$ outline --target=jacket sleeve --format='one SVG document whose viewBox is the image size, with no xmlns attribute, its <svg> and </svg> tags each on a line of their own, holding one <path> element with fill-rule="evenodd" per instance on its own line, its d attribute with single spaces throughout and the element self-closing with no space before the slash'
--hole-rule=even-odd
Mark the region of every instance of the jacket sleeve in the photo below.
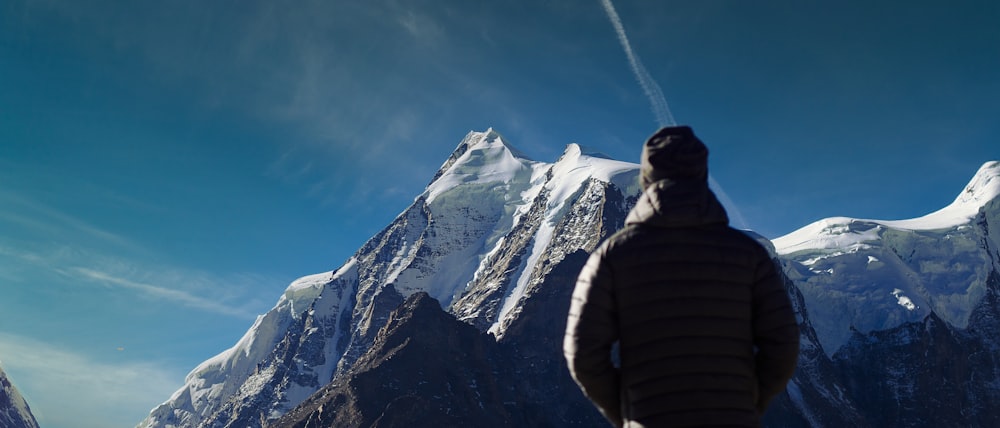
<svg viewBox="0 0 1000 428">
<path fill-rule="evenodd" d="M 785 286 L 786 281 L 784 276 L 769 257 L 765 257 L 758 265 L 753 298 L 753 331 L 756 350 L 755 364 L 758 386 L 757 410 L 762 414 L 766 409 L 769 402 L 782 391 L 795 372 L 799 350 L 799 330 L 794 311 Z"/>
<path fill-rule="evenodd" d="M 573 293 L 564 340 L 563 349 L 570 373 L 583 392 L 612 424 L 621 428 L 623 421 L 620 400 L 620 374 L 618 369 L 614 367 L 611 358 L 612 344 L 618 340 L 618 327 L 616 305 L 613 289 L 613 277 L 610 268 L 604 259 L 604 246 L 592 254 L 579 276 Z"/>
</svg>

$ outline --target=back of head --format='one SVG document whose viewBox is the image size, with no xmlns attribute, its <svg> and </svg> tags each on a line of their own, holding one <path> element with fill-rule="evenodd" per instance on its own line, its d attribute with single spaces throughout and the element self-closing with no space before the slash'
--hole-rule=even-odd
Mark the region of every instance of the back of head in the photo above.
<svg viewBox="0 0 1000 428">
<path fill-rule="evenodd" d="M 691 128 L 687 126 L 663 127 L 647 140 L 643 147 L 641 162 L 641 183 L 644 188 L 657 181 L 665 179 L 680 180 L 700 179 L 707 182 L 708 172 L 707 160 L 708 156 L 708 149 L 694 134 Z"/>
</svg>

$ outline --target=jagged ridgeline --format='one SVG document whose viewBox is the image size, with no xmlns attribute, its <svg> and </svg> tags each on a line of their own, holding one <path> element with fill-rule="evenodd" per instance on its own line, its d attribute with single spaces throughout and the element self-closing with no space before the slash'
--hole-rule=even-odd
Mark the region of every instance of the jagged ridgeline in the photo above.
<svg viewBox="0 0 1000 428">
<path fill-rule="evenodd" d="M 562 335 L 574 280 L 591 250 L 619 227 L 639 194 L 637 164 L 615 161 L 571 144 L 554 164 L 528 159 L 492 130 L 467 135 L 411 206 L 335 271 L 303 277 L 289 285 L 272 310 L 261 316 L 234 347 L 199 365 L 188 375 L 185 385 L 140 423 L 141 427 L 470 426 L 607 426 L 573 384 L 561 356 Z M 996 350 L 1000 330 L 997 238 L 1000 185 L 1000 168 L 996 162 L 985 165 L 955 203 L 936 218 L 897 222 L 838 218 L 815 224 L 768 244 L 792 280 L 787 285 L 802 326 L 803 351 L 795 378 L 764 420 L 772 426 L 999 426 L 1000 368 Z"/>
</svg>

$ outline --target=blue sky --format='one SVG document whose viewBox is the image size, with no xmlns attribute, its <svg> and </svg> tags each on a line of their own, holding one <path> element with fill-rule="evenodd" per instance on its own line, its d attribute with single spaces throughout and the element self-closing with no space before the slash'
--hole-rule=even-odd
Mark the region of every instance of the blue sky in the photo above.
<svg viewBox="0 0 1000 428">
<path fill-rule="evenodd" d="M 162 2 L 15 0 L 0 4 L 0 361 L 46 427 L 132 426 L 179 387 L 194 365 L 230 347 L 295 277 L 334 269 L 413 201 L 467 131 L 493 127 L 517 147 L 537 160 L 554 161 L 571 141 L 624 160 L 637 161 L 641 142 L 656 129 L 656 118 L 599 1 L 426 1 Z M 1000 3 L 989 1 L 927 2 L 808 1 L 654 2 L 618 0 L 615 4 L 633 49 L 661 89 L 678 122 L 691 125 L 711 149 L 710 170 L 749 228 L 775 238 L 825 216 L 893 219 L 917 217 L 950 203 L 983 162 L 1000 158 Z"/>
</svg>

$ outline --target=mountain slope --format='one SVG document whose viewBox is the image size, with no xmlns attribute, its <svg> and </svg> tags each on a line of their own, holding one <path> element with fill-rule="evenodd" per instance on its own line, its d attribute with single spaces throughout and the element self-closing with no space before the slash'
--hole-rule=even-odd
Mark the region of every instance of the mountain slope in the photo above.
<svg viewBox="0 0 1000 428">
<path fill-rule="evenodd" d="M 38 424 L 27 403 L 16 388 L 12 384 L 1 367 L 0 370 L 0 427 L 7 428 L 38 428 Z"/>
<path fill-rule="evenodd" d="M 436 301 L 424 292 L 417 292 L 391 312 L 388 320 L 370 349 L 364 353 L 340 381 L 329 384 L 273 425 L 292 427 L 321 426 L 354 427 L 381 426 L 413 426 L 415 420 L 426 426 L 524 426 L 526 421 L 517 419 L 518 414 L 511 404 L 517 400 L 517 394 L 509 380 L 495 374 L 510 371 L 497 343 L 487 335 L 445 313 Z"/>
</svg>

